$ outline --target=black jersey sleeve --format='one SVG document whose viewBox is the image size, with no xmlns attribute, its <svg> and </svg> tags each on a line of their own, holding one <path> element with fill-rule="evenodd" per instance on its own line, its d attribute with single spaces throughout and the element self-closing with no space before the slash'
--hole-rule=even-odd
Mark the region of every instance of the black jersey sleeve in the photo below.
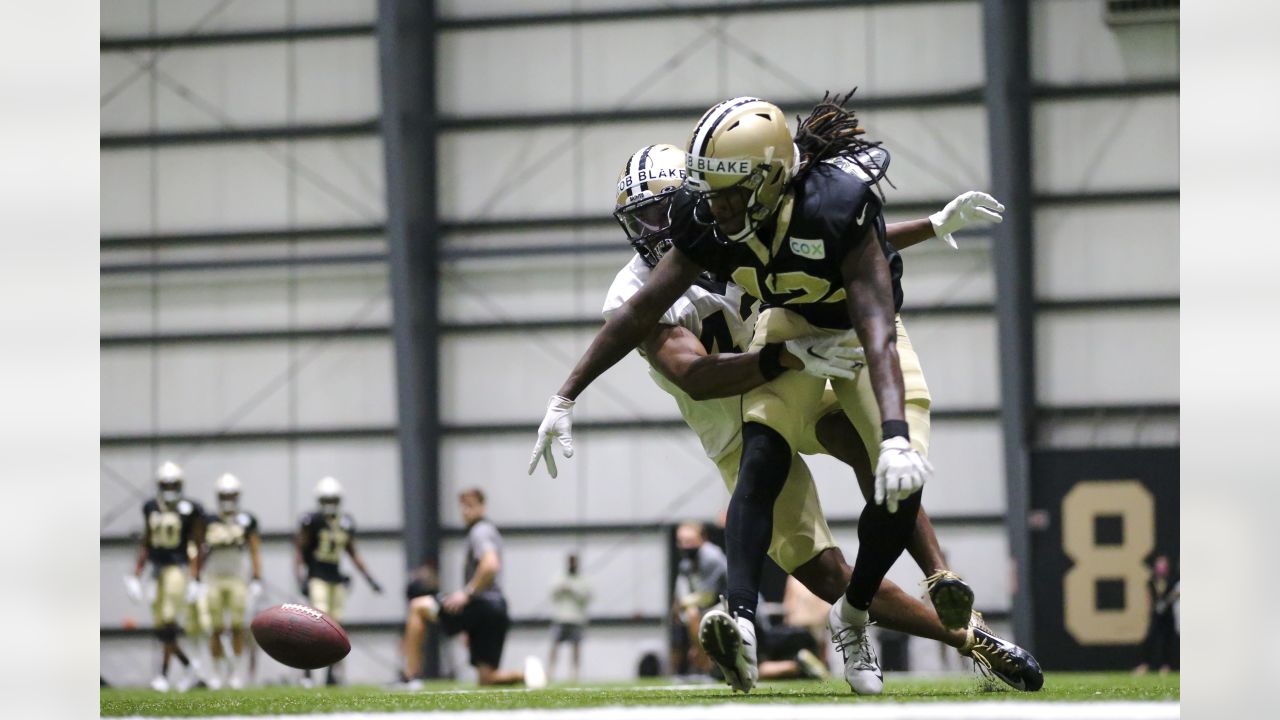
<svg viewBox="0 0 1280 720">
<path fill-rule="evenodd" d="M 823 206 L 824 214 L 837 249 L 836 262 L 843 262 L 844 257 L 870 237 L 872 228 L 883 226 L 883 207 L 880 199 L 870 184 L 850 174 L 834 169 L 829 172 L 837 174 L 837 181 L 831 184 L 831 196 Z"/>
</svg>

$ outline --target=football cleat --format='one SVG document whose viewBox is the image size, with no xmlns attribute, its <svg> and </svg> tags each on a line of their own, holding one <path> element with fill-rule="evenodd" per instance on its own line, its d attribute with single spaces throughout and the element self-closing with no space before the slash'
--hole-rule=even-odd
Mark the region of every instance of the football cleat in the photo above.
<svg viewBox="0 0 1280 720">
<path fill-rule="evenodd" d="M 868 638 L 866 624 L 856 624 L 845 621 L 841 614 L 841 608 L 846 606 L 847 601 L 842 596 L 832 607 L 828 614 L 828 626 L 833 643 L 840 652 L 843 658 L 845 679 L 854 693 L 860 695 L 880 695 L 883 690 L 883 675 L 878 662 L 878 658 Z"/>
<path fill-rule="evenodd" d="M 1038 663 L 1030 653 L 1018 646 L 995 635 L 983 620 L 981 614 L 975 611 L 972 615 L 968 641 L 960 650 L 960 654 L 973 659 L 975 670 L 987 678 L 994 677 L 1017 690 L 1031 692 L 1040 690 L 1043 685 L 1043 673 Z"/>
<path fill-rule="evenodd" d="M 157 692 L 165 693 L 170 690 L 170 685 L 167 679 L 164 675 L 159 675 L 151 680 L 150 685 L 151 689 Z"/>
<path fill-rule="evenodd" d="M 717 608 L 707 612 L 702 618 L 699 627 L 699 641 L 703 650 L 719 669 L 734 691 L 749 693 L 758 680 L 758 671 L 755 628 L 751 620 L 731 615 L 723 610 Z"/>
<path fill-rule="evenodd" d="M 544 667 L 541 662 L 537 657 L 531 655 L 526 657 L 524 669 L 524 681 L 527 688 L 534 689 L 546 688 L 548 680 Z"/>
<path fill-rule="evenodd" d="M 822 680 L 826 680 L 830 679 L 830 672 L 826 664 L 811 651 L 806 648 L 802 648 L 797 654 L 796 659 L 804 676 L 811 679 Z"/>
<path fill-rule="evenodd" d="M 965 628 L 969 624 L 974 600 L 974 592 L 959 576 L 948 570 L 941 570 L 925 579 L 924 584 L 940 620 L 947 630 L 957 630 Z"/>
</svg>

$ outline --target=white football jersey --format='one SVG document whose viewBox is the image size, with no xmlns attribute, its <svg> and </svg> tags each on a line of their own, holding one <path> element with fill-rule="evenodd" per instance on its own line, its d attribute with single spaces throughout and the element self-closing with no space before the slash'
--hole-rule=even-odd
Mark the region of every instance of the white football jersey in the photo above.
<svg viewBox="0 0 1280 720">
<path fill-rule="evenodd" d="M 718 284 L 703 276 L 666 311 L 659 322 L 666 325 L 683 326 L 699 338 L 709 354 L 724 352 L 743 353 L 750 343 L 756 322 L 758 303 L 734 283 Z M 708 457 L 714 460 L 736 449 L 741 443 L 741 397 L 737 396 L 696 401 L 656 370 L 650 361 L 650 375 L 655 382 L 675 399 L 685 421 L 698 436 Z M 647 282 L 651 270 L 637 254 L 616 276 L 609 290 L 602 312 L 606 320 Z"/>
</svg>

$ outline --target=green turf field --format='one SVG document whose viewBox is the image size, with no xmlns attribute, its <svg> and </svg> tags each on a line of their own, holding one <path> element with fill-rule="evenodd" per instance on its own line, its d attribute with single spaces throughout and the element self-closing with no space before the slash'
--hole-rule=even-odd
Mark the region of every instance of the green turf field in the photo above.
<svg viewBox="0 0 1280 720">
<path fill-rule="evenodd" d="M 329 689 L 273 688 L 214 692 L 199 690 L 183 694 L 161 694 L 146 690 L 107 689 L 100 692 L 102 716 L 147 715 L 165 716 L 264 715 L 366 711 L 370 712 L 492 710 L 527 708 L 564 708 L 606 706 L 720 704 L 728 702 L 774 703 L 1033 700 L 1038 701 L 1136 701 L 1177 700 L 1180 695 L 1178 675 L 1135 677 L 1126 673 L 1048 673 L 1042 691 L 1031 693 L 984 689 L 975 679 L 958 677 L 953 679 L 886 678 L 885 694 L 877 698 L 854 698 L 842 681 L 819 682 L 807 681 L 767 683 L 747 696 L 734 696 L 727 687 L 710 685 L 687 689 L 664 689 L 662 683 L 614 685 L 591 685 L 573 688 L 555 686 L 540 691 L 480 690 L 454 683 L 432 683 L 419 693 L 398 692 L 371 685 Z"/>
</svg>

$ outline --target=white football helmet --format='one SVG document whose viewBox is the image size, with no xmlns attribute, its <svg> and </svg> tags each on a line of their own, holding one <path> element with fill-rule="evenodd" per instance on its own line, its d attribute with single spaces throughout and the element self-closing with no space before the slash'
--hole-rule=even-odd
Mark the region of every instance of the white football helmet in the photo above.
<svg viewBox="0 0 1280 720">
<path fill-rule="evenodd" d="M 183 490 L 183 471 L 177 464 L 171 461 L 166 461 L 156 471 L 157 497 L 162 504 L 171 506 L 175 504 L 182 498 Z"/>
<path fill-rule="evenodd" d="M 644 147 L 632 154 L 619 176 L 614 216 L 626 233 L 632 246 L 646 264 L 653 268 L 671 246 L 670 230 L 670 194 L 683 184 L 686 176 L 685 153 L 673 145 L 659 144 Z"/>
<path fill-rule="evenodd" d="M 331 476 L 326 476 L 319 481 L 315 489 L 317 499 L 323 514 L 330 516 L 336 516 L 340 508 L 343 490 L 341 485 L 337 479 Z"/>
<path fill-rule="evenodd" d="M 235 475 L 226 472 L 216 480 L 215 485 L 219 510 L 223 514 L 230 515 L 239 511 L 239 497 L 241 490 L 241 483 Z"/>
</svg>

